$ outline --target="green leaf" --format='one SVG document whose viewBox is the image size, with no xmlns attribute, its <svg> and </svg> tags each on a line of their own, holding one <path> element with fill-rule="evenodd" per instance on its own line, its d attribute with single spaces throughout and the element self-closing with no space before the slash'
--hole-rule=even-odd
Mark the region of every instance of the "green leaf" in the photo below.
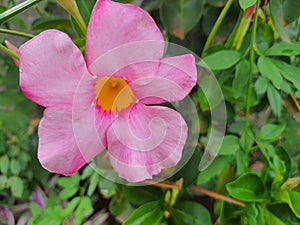
<svg viewBox="0 0 300 225">
<path fill-rule="evenodd" d="M 73 187 L 78 187 L 80 182 L 80 175 L 77 173 L 74 174 L 68 177 L 62 177 L 58 178 L 57 183 L 60 186 L 64 188 Z"/>
<path fill-rule="evenodd" d="M 300 203 L 299 205 L 300 199 L 300 193 L 296 191 L 287 189 L 285 189 L 280 191 L 275 195 L 276 199 L 287 203 L 297 218 L 300 218 Z"/>
<path fill-rule="evenodd" d="M 61 199 L 65 200 L 72 197 L 73 196 L 77 193 L 78 189 L 78 187 L 76 186 L 74 187 L 69 187 L 65 188 L 60 192 L 59 196 Z"/>
<path fill-rule="evenodd" d="M 226 188 L 229 194 L 233 197 L 239 200 L 241 200 L 247 202 L 261 202 L 266 200 L 264 196 L 264 185 L 261 179 L 256 174 L 250 173 L 248 173 L 241 176 L 234 181 L 226 185 Z"/>
<path fill-rule="evenodd" d="M 268 205 L 267 209 L 272 215 L 274 217 L 281 221 L 284 221 L 284 224 L 287 225 L 299 225 L 300 220 L 298 219 L 297 218 L 287 204 L 283 203 L 274 203 L 276 204 Z M 276 224 L 274 223 L 268 223 L 271 225 Z M 280 222 L 279 224 L 281 225 Z"/>
<path fill-rule="evenodd" d="M 295 56 L 300 55 L 300 43 L 298 42 L 279 42 L 281 43 L 277 43 L 274 45 L 264 53 L 267 55 L 272 56 Z"/>
<path fill-rule="evenodd" d="M 300 15 L 300 10 L 299 12 L 300 5 L 300 1 L 290 0 L 285 0 L 283 3 L 283 15 L 288 24 L 298 19 Z"/>
<path fill-rule="evenodd" d="M 243 60 L 239 62 L 236 67 L 235 76 L 233 80 L 232 87 L 233 96 L 234 98 L 238 98 L 241 96 L 245 95 L 245 90 L 248 83 L 250 71 L 250 66 L 248 61 L 247 60 Z"/>
<path fill-rule="evenodd" d="M 23 191 L 24 187 L 22 179 L 20 177 L 14 176 L 9 179 L 9 184 L 11 188 L 11 193 L 12 191 L 13 196 L 21 198 L 22 196 Z"/>
<path fill-rule="evenodd" d="M 247 8 L 253 5 L 258 1 L 255 0 L 239 0 L 240 7 L 245 10 Z"/>
<path fill-rule="evenodd" d="M 9 19 L 18 14 L 41 1 L 42 0 L 27 0 L 7 10 L 0 14 L 0 25 Z"/>
<path fill-rule="evenodd" d="M 300 78 L 299 73 L 300 75 L 300 70 L 299 68 L 288 64 L 282 61 L 274 60 L 272 60 L 272 63 L 278 68 L 285 79 L 289 81 L 299 90 L 300 90 Z"/>
<path fill-rule="evenodd" d="M 259 71 L 262 75 L 263 76 L 269 79 L 277 89 L 280 89 L 283 79 L 278 68 L 275 66 L 269 58 L 262 56 L 258 58 L 258 67 Z"/>
<path fill-rule="evenodd" d="M 91 176 L 90 181 L 90 183 L 88 188 L 87 193 L 88 196 L 92 196 L 92 195 L 95 191 L 97 187 L 100 180 L 100 175 L 96 173 L 95 173 Z"/>
<path fill-rule="evenodd" d="M 282 104 L 281 100 L 281 96 L 279 92 L 271 85 L 269 85 L 267 91 L 267 96 L 272 110 L 275 116 L 280 117 L 281 117 Z"/>
<path fill-rule="evenodd" d="M 134 210 L 134 209 L 130 203 L 124 199 L 118 199 L 115 195 L 110 202 L 109 206 L 109 210 L 112 215 L 118 218 L 128 218 L 128 217 Z"/>
<path fill-rule="evenodd" d="M 247 216 L 249 223 L 249 225 L 264 225 L 265 223 L 263 216 L 262 216 L 259 207 L 258 209 L 254 203 L 251 203 L 246 205 L 246 210 Z"/>
<path fill-rule="evenodd" d="M 69 28 L 72 26 L 70 20 L 65 18 L 54 16 L 49 16 L 45 17 L 42 17 L 38 18 L 32 22 L 30 30 L 48 29 L 64 29 Z"/>
<path fill-rule="evenodd" d="M 88 215 L 92 214 L 93 210 L 92 204 L 91 203 L 91 199 L 89 197 L 85 196 L 81 197 L 81 198 L 77 208 L 75 212 L 74 225 L 78 225 L 82 224 L 82 222 L 84 214 L 85 212 Z"/>
<path fill-rule="evenodd" d="M 239 52 L 231 50 L 223 50 L 216 52 L 203 58 L 204 63 L 212 70 L 224 70 L 230 68 L 234 65 L 241 59 L 241 55 Z"/>
<path fill-rule="evenodd" d="M 185 35 L 197 24 L 200 19 L 202 15 L 203 9 L 203 0 L 161 0 L 160 15 L 161 20 L 165 28 L 173 35 L 181 39 L 184 39 Z"/>
<path fill-rule="evenodd" d="M 14 175 L 18 175 L 20 173 L 20 169 L 21 170 L 19 161 L 15 160 L 17 159 L 12 159 L 10 163 L 10 170 Z"/>
<path fill-rule="evenodd" d="M 9 166 L 9 159 L 7 155 L 3 155 L 0 159 L 0 169 L 1 173 L 7 174 L 6 173 L 8 172 Z"/>
<path fill-rule="evenodd" d="M 260 140 L 274 140 L 283 132 L 285 128 L 285 124 L 278 125 L 272 124 L 266 124 L 261 128 L 259 136 L 260 138 Z"/>
<path fill-rule="evenodd" d="M 197 183 L 198 185 L 203 184 L 207 182 L 214 177 L 220 174 L 225 168 L 228 165 L 232 162 L 234 158 L 231 156 L 218 156 L 208 167 L 208 168 L 203 171 L 200 172 L 197 179 Z"/>
<path fill-rule="evenodd" d="M 129 187 L 124 187 L 122 190 L 123 195 L 126 200 L 135 206 L 140 206 L 148 202 L 158 200 L 158 197 L 149 190 L 145 189 L 147 188 L 137 187 L 133 187 L 127 186 Z"/>
<path fill-rule="evenodd" d="M 289 42 L 290 40 L 290 38 L 288 36 L 286 31 L 282 25 L 283 24 L 287 23 L 286 22 L 283 16 L 283 8 L 282 1 L 280 0 L 272 0 L 271 2 L 270 0 L 269 6 L 271 14 L 271 16 L 277 31 L 283 41 L 285 41 Z"/>
<path fill-rule="evenodd" d="M 205 207 L 198 203 L 190 201 L 181 201 L 183 202 L 178 202 L 173 209 L 172 213 L 172 217 L 174 220 L 176 225 L 204 225 L 210 225 L 212 224 L 210 214 L 208 210 Z"/>
<path fill-rule="evenodd" d="M 64 210 L 64 214 L 66 218 L 67 217 L 73 213 L 75 209 L 78 205 L 80 201 L 80 197 L 76 197 L 72 199 L 67 205 Z"/>
<path fill-rule="evenodd" d="M 265 94 L 267 90 L 269 82 L 269 80 L 264 77 L 260 76 L 256 81 L 254 87 L 257 94 L 260 95 Z"/>
<path fill-rule="evenodd" d="M 285 225 L 287 224 L 282 221 L 268 210 L 266 208 L 264 211 L 265 220 L 267 225 Z"/>
<path fill-rule="evenodd" d="M 233 135 L 226 135 L 224 138 L 220 149 L 219 152 L 220 155 L 231 155 L 236 153 L 240 148 L 239 138 Z"/>
<path fill-rule="evenodd" d="M 124 225 L 145 225 L 143 224 L 150 225 L 157 225 L 163 218 L 163 209 L 161 205 L 160 207 L 160 202 L 158 201 L 151 201 L 153 202 L 149 202 L 143 205 L 134 211 L 129 217 L 123 224 Z"/>
<path fill-rule="evenodd" d="M 99 186 L 100 192 L 103 196 L 105 198 L 109 198 L 113 196 L 114 194 L 115 196 L 116 190 L 116 186 L 114 182 L 113 184 L 113 182 L 106 179 L 102 177 L 100 177 Z"/>
</svg>

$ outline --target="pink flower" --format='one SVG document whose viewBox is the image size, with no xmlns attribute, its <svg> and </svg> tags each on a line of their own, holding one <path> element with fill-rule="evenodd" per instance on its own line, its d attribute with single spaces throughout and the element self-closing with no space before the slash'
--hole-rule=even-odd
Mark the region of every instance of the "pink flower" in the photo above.
<svg viewBox="0 0 300 225">
<path fill-rule="evenodd" d="M 66 34 L 56 30 L 49 30 L 43 32 L 20 47 L 19 51 L 20 63 L 20 85 L 23 92 L 26 97 L 46 108 L 38 130 L 39 138 L 38 157 L 43 167 L 52 172 L 69 175 L 75 172 L 106 148 L 111 163 L 119 176 L 131 182 L 136 182 L 151 178 L 165 168 L 170 168 L 176 165 L 180 159 L 187 136 L 187 126 L 183 118 L 177 111 L 161 106 L 149 106 L 170 101 L 178 101 L 186 97 L 195 84 L 197 75 L 195 60 L 192 55 L 184 55 L 166 58 L 162 58 L 164 50 L 164 43 L 162 35 L 152 18 L 143 10 L 133 5 L 117 3 L 109 0 L 99 0 L 94 7 L 88 27 L 86 42 L 86 52 L 85 61 L 80 51 Z"/>
</svg>

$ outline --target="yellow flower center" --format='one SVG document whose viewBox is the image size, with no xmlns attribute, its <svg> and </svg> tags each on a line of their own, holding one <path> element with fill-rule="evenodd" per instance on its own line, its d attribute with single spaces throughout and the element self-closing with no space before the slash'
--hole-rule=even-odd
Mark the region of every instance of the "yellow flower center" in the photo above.
<svg viewBox="0 0 300 225">
<path fill-rule="evenodd" d="M 130 87 L 124 79 L 120 78 L 109 77 L 105 76 L 98 79 L 95 88 L 96 97 L 96 101 L 97 105 L 101 107 L 105 112 L 114 112 L 118 111 L 119 112 L 124 109 L 128 108 L 134 100 L 134 96 L 133 92 Z"/>
</svg>

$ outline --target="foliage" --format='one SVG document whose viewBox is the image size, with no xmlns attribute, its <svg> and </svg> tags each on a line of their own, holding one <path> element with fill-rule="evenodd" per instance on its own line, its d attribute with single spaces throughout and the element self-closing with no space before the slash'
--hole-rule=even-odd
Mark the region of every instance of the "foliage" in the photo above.
<svg viewBox="0 0 300 225">
<path fill-rule="evenodd" d="M 299 186 L 300 158 L 300 140 L 299 136 L 300 102 L 300 14 L 298 1 L 284 0 L 257 1 L 253 0 L 142 0 L 141 7 L 149 12 L 164 33 L 166 40 L 186 47 L 200 56 L 215 74 L 224 96 L 227 109 L 227 124 L 226 133 L 218 156 L 206 170 L 198 172 L 198 167 L 211 125 L 207 99 L 198 86 L 190 94 L 197 107 L 201 125 L 201 135 L 198 146 L 190 162 L 167 181 L 154 185 L 133 187 L 121 185 L 105 179 L 88 166 L 71 176 L 65 177 L 51 174 L 43 170 L 37 160 L 37 125 L 43 109 L 33 104 L 23 96 L 18 87 L 18 69 L 9 56 L 1 54 L 0 67 L 0 224 L 27 224 L 31 225 L 60 224 L 97 224 L 122 222 L 127 225 L 150 224 L 211 224 L 230 225 L 234 224 L 249 225 L 295 225 L 300 223 L 300 190 Z M 26 1 L 19 6 L 14 0 L 0 2 L 0 42 L 6 39 L 24 42 L 25 38 L 15 38 L 11 35 L 3 34 L 16 29 L 25 33 L 36 34 L 46 29 L 58 29 L 68 33 L 79 48 L 84 52 L 85 41 L 83 33 L 73 17 L 67 15 L 54 0 L 44 1 Z M 86 1 L 76 0 L 85 23 L 87 23 L 96 0 Z M 24 10 L 29 7 L 38 14 L 37 18 L 24 22 Z M 239 202 L 228 203 L 224 196 L 229 196 Z M 215 201 L 210 200 L 199 192 L 210 195 Z M 257 3 L 257 8 L 252 11 L 248 8 Z M 21 32 L 15 32 L 14 37 L 23 36 Z M 200 185 L 205 191 L 193 188 Z M 118 2 L 132 2 L 124 0 Z"/>
</svg>

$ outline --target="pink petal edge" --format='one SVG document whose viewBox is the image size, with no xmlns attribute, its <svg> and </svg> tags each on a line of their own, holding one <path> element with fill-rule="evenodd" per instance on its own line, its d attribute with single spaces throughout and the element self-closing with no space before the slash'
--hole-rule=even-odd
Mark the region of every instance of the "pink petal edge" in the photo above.
<svg viewBox="0 0 300 225">
<path fill-rule="evenodd" d="M 72 41 L 65 33 L 55 30 L 48 30 L 41 33 L 21 46 L 18 53 L 20 60 L 20 86 L 25 96 L 36 103 L 45 107 L 61 105 L 72 104 L 75 90 L 80 79 L 86 70 L 85 62 L 80 51 Z"/>
<path fill-rule="evenodd" d="M 120 114 L 118 118 L 107 131 L 108 151 L 111 163 L 114 168 L 117 172 L 119 176 L 131 182 L 137 182 L 152 178 L 156 174 L 160 173 L 162 169 L 173 167 L 178 163 L 182 155 L 182 151 L 187 137 L 187 126 L 183 118 L 178 112 L 166 107 L 154 106 L 146 106 L 142 104 L 136 104 L 129 110 Z M 164 131 L 163 138 L 160 130 Z M 148 142 L 149 139 L 153 141 Z"/>
</svg>

